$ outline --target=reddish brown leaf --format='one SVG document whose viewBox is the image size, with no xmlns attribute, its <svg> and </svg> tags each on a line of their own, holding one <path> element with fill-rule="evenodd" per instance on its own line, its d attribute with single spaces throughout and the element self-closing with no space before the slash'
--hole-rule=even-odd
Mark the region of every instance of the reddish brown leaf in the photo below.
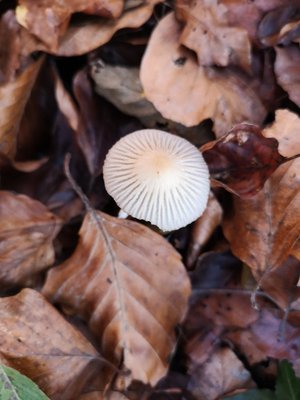
<svg viewBox="0 0 300 400">
<path fill-rule="evenodd" d="M 250 71 L 251 63 L 251 47 L 247 31 L 245 29 L 229 25 L 226 6 L 217 0 L 204 1 L 180 0 L 176 2 L 176 16 L 184 22 L 184 27 L 180 37 L 180 43 L 195 51 L 197 53 L 199 64 L 203 66 L 211 66 L 215 65 L 225 67 L 232 64 L 240 66 L 247 71 Z"/>
<path fill-rule="evenodd" d="M 175 18 L 174 13 L 170 13 L 159 22 L 152 34 L 141 65 L 141 80 L 146 96 L 164 117 L 189 126 L 195 125 L 207 118 L 213 119 L 215 131 L 220 135 L 229 130 L 233 124 L 246 120 L 256 123 L 261 123 L 265 115 L 265 109 L 258 97 L 251 88 L 249 79 L 235 70 L 228 68 L 221 71 L 215 68 L 204 68 L 198 65 L 193 53 L 180 45 L 179 41 L 181 33 L 181 27 Z M 239 101 L 243 97 L 243 102 Z"/>
<path fill-rule="evenodd" d="M 278 82 L 282 87 L 288 93 L 291 100 L 300 106 L 300 54 L 299 45 L 294 47 L 280 48 L 276 48 L 276 52 L 275 71 L 277 78 Z"/>
<path fill-rule="evenodd" d="M 299 170 L 300 160 L 296 159 L 280 166 L 266 182 L 263 189 L 255 196 L 248 200 L 233 198 L 233 212 L 224 223 L 224 232 L 231 245 L 232 252 L 250 267 L 254 275 L 258 280 L 266 273 L 282 265 L 292 250 L 300 235 L 300 197 L 299 184 L 300 174 Z M 280 118 L 268 130 L 268 135 L 278 139 L 283 153 L 289 155 L 293 150 L 293 143 L 296 150 L 299 146 L 299 132 L 294 130 L 293 115 L 289 112 L 285 131 L 278 130 L 277 123 L 281 124 Z M 289 141 L 284 139 L 289 136 Z"/>
<path fill-rule="evenodd" d="M 233 192 L 244 198 L 253 196 L 263 188 L 265 182 L 278 166 L 285 161 L 285 158 L 279 154 L 277 140 L 264 137 L 261 132 L 261 130 L 258 126 L 247 124 L 239 124 L 232 129 L 228 134 L 215 141 L 209 142 L 201 147 L 202 154 L 209 167 L 211 177 L 217 185 L 220 185 L 228 190 Z"/>
<path fill-rule="evenodd" d="M 127 385 L 133 378 L 153 385 L 165 374 L 167 366 L 167 358 L 175 344 L 174 327 L 183 317 L 189 292 L 189 281 L 179 255 L 163 238 L 149 229 L 135 222 L 114 218 L 102 213 L 97 215 L 88 213 L 80 230 L 80 241 L 73 255 L 61 266 L 50 271 L 43 292 L 47 297 L 67 308 L 69 312 L 79 315 L 89 322 L 90 329 L 96 335 L 104 355 L 117 365 L 121 363 L 132 372 L 127 378 Z M 100 230 L 99 223 L 104 224 Z"/>
<path fill-rule="evenodd" d="M 43 58 L 41 58 L 30 65 L 14 80 L 0 86 L 0 151 L 11 158 L 15 156 L 17 141 L 17 135 L 19 126 L 25 107 L 27 101 L 29 97 L 31 90 L 41 66 Z"/>
<path fill-rule="evenodd" d="M 18 370 L 36 382 L 44 392 L 54 400 L 74 400 L 85 389 L 92 377 L 95 382 L 100 380 L 95 376 L 100 372 L 104 361 L 90 343 L 73 327 L 36 291 L 29 289 L 23 289 L 18 295 L 0 299 L 0 335 L 1 349 L 0 362 Z"/>
<path fill-rule="evenodd" d="M 0 254 L 1 263 L 0 270 L 0 278 L 2 289 L 13 286 L 28 285 L 33 283 L 37 274 L 45 269 L 54 262 L 54 251 L 52 242 L 60 229 L 61 225 L 61 220 L 51 213 L 48 210 L 44 205 L 23 195 L 17 195 L 4 191 L 0 191 L 0 243 L 1 241 Z"/>
</svg>

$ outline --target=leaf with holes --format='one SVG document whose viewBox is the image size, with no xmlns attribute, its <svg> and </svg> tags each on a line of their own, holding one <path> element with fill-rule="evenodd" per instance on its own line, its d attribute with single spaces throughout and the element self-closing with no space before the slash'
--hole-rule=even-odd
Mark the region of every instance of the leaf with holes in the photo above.
<svg viewBox="0 0 300 400">
<path fill-rule="evenodd" d="M 86 217 L 81 228 L 79 243 L 72 257 L 60 266 L 49 271 L 43 292 L 51 301 L 58 303 L 72 313 L 80 316 L 87 320 L 90 328 L 99 341 L 103 355 L 117 365 L 123 364 L 124 368 L 131 370 L 131 376 L 126 378 L 125 386 L 133 379 L 154 384 L 165 374 L 168 363 L 168 358 L 175 345 L 174 327 L 183 319 L 190 290 L 189 280 L 179 255 L 164 238 L 138 223 L 111 217 L 103 213 L 89 212 Z"/>
</svg>

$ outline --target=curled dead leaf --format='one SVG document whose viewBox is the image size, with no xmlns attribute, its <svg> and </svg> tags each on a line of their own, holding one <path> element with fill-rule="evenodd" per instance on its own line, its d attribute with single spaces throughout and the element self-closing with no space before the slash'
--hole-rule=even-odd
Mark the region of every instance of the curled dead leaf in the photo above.
<svg viewBox="0 0 300 400">
<path fill-rule="evenodd" d="M 230 243 L 233 253 L 250 267 L 254 275 L 258 280 L 268 272 L 282 265 L 291 252 L 300 235 L 300 193 L 299 189 L 300 175 L 300 159 L 295 159 L 280 166 L 266 182 L 263 189 L 255 196 L 248 200 L 237 198 L 233 198 L 233 215 L 224 221 L 224 233 Z M 294 123 L 288 123 L 293 117 L 289 112 L 285 132 L 277 128 L 277 124 L 281 124 L 280 118 L 276 120 L 272 126 L 267 129 L 267 137 L 271 136 L 278 140 L 284 154 L 290 154 L 291 148 L 299 146 L 299 132 L 294 129 Z M 286 137 L 290 138 L 287 142 Z M 277 117 L 281 116 L 280 112 Z"/>
<path fill-rule="evenodd" d="M 217 140 L 209 142 L 202 146 L 201 149 L 203 156 L 208 165 L 213 182 L 238 195 L 245 198 L 250 197 L 254 195 L 263 188 L 265 182 L 268 178 L 285 159 L 278 151 L 278 143 L 276 139 L 272 138 L 266 138 L 262 133 L 260 127 L 253 125 L 244 123 L 235 126 L 229 133 Z"/>
<path fill-rule="evenodd" d="M 203 66 L 213 66 L 215 65 L 225 67 L 229 65 L 239 65 L 248 72 L 251 70 L 251 46 L 247 31 L 242 28 L 230 25 L 227 16 L 228 11 L 225 4 L 217 0 L 204 1 L 204 0 L 195 1 L 191 0 L 180 0 L 176 2 L 176 15 L 180 21 L 184 21 L 184 27 L 180 37 L 180 43 L 193 50 L 197 53 L 199 64 Z"/>
<path fill-rule="evenodd" d="M 248 79 L 237 71 L 232 71 L 228 68 L 221 71 L 215 68 L 204 68 L 198 65 L 193 53 L 180 45 L 181 26 L 175 17 L 174 13 L 170 13 L 159 22 L 152 34 L 142 61 L 140 77 L 146 96 L 164 117 L 189 126 L 196 125 L 205 119 L 210 118 L 214 121 L 214 127 L 217 134 L 222 134 L 230 129 L 233 124 L 246 120 L 256 123 L 261 123 L 265 115 L 266 111 L 260 100 L 251 88 Z"/>
<path fill-rule="evenodd" d="M 62 56 L 71 56 L 85 54 L 108 42 L 117 31 L 124 28 L 136 28 L 142 25 L 150 18 L 154 6 L 161 0 L 149 0 L 140 4 L 136 7 L 125 9 L 122 15 L 116 19 L 106 19 L 99 17 L 87 18 L 69 25 L 68 28 L 60 39 L 55 47 L 51 48 L 38 40 L 27 32 L 25 28 L 22 33 L 23 54 L 28 54 L 38 50 L 50 52 Z M 106 3 L 110 4 L 111 2 Z"/>
<path fill-rule="evenodd" d="M 123 366 L 131 371 L 131 375 L 123 378 L 126 386 L 134 379 L 147 383 L 155 384 L 165 373 L 168 363 L 167 359 L 175 345 L 174 327 L 181 321 L 184 315 L 190 290 L 189 280 L 179 255 L 165 239 L 140 224 L 131 221 L 114 218 L 102 213 L 88 213 L 81 228 L 79 243 L 73 255 L 65 263 L 49 272 L 43 291 L 48 298 L 64 307 L 71 313 L 79 315 L 88 321 L 91 330 L 97 338 L 104 356 L 117 365 Z M 102 222 L 102 229 L 99 225 L 100 217 Z"/>
<path fill-rule="evenodd" d="M 44 392 L 54 400 L 73 400 L 84 390 L 91 379 L 98 380 L 95 375 L 99 373 L 104 361 L 86 338 L 67 322 L 51 304 L 39 293 L 30 289 L 24 289 L 17 295 L 0 299 L 0 335 L 1 349 L 0 362 L 16 369 L 37 383 Z"/>
<path fill-rule="evenodd" d="M 28 99 L 32 88 L 37 76 L 43 61 L 43 57 L 32 63 L 14 80 L 6 83 L 0 86 L 0 151 L 12 159 L 16 152 L 18 128 Z"/>
<path fill-rule="evenodd" d="M 64 35 L 68 27 L 72 14 L 81 12 L 107 18 L 119 18 L 123 10 L 123 4 L 124 0 L 116 0 L 112 1 L 106 0 L 78 0 L 72 1 L 46 0 L 39 2 L 28 0 L 20 0 L 16 9 L 16 15 L 19 23 L 31 34 L 37 38 L 46 46 L 49 51 L 55 51 L 58 46 L 60 38 Z"/>
<path fill-rule="evenodd" d="M 0 257 L 1 261 L 0 270 L 0 280 L 2 288 L 8 288 L 14 286 L 19 286 L 32 284 L 37 274 L 53 264 L 54 260 L 54 250 L 52 242 L 56 236 L 60 229 L 62 221 L 48 210 L 43 204 L 28 197 L 23 195 L 18 195 L 5 191 L 0 191 L 0 217 L 1 221 L 0 230 Z"/>
</svg>

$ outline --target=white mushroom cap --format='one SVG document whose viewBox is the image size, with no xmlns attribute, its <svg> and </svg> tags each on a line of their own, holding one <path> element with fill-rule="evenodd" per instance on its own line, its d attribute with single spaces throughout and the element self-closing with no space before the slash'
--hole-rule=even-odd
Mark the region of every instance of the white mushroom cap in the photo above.
<svg viewBox="0 0 300 400">
<path fill-rule="evenodd" d="M 171 231 L 185 226 L 198 218 L 203 212 L 206 207 L 210 188 L 208 168 L 199 150 L 188 141 L 175 135 L 153 129 L 145 129 L 129 134 L 118 141 L 109 151 L 105 160 L 103 169 L 105 186 L 107 191 L 114 199 L 120 208 L 130 215 L 138 219 L 149 221 L 164 231 Z"/>
</svg>

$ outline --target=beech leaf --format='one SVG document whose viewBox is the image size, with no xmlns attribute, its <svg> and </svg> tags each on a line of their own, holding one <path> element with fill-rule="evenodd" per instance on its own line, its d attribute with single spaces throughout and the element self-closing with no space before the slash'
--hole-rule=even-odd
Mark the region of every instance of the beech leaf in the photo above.
<svg viewBox="0 0 300 400">
<path fill-rule="evenodd" d="M 299 188 L 300 172 L 300 159 L 295 159 L 280 166 L 266 182 L 263 189 L 255 196 L 248 200 L 236 198 L 233 199 L 233 215 L 224 222 L 224 233 L 230 243 L 233 253 L 250 267 L 256 279 L 260 279 L 265 273 L 282 265 L 291 252 L 300 235 L 299 215 L 300 205 L 300 193 Z M 277 120 L 268 130 L 267 136 L 277 138 L 284 154 L 288 155 L 293 146 L 299 147 L 299 132 L 294 129 L 295 124 L 287 123 L 284 134 L 276 128 Z M 283 138 L 289 137 L 288 142 Z"/>
<path fill-rule="evenodd" d="M 43 204 L 24 195 L 18 195 L 5 191 L 0 191 L 0 218 L 1 222 L 0 229 L 0 257 L 1 261 L 0 270 L 0 280 L 2 288 L 7 288 L 13 286 L 28 285 L 34 281 L 36 275 L 54 262 L 54 250 L 52 242 L 61 228 L 62 221 L 48 210 Z"/>
<path fill-rule="evenodd" d="M 25 107 L 43 60 L 41 57 L 39 60 L 31 64 L 14 80 L 0 85 L 0 151 L 12 159 L 15 155 L 17 143 L 17 135 L 19 126 Z"/>
<path fill-rule="evenodd" d="M 49 399 L 38 387 L 36 384 L 24 375 L 20 374 L 17 370 L 8 367 L 4 365 L 0 365 L 0 398 L 3 400 L 45 400 Z"/>
<path fill-rule="evenodd" d="M 16 369 L 30 378 L 53 400 L 59 399 L 70 400 L 77 398 L 88 382 L 98 373 L 104 361 L 86 338 L 67 322 L 51 304 L 39 293 L 31 289 L 24 289 L 17 295 L 0 299 L 0 335 L 1 349 L 0 362 L 8 366 Z"/>
<path fill-rule="evenodd" d="M 175 17 L 174 13 L 171 13 L 159 21 L 152 34 L 142 61 L 140 75 L 146 98 L 151 101 L 160 113 L 166 118 L 187 126 L 196 125 L 205 119 L 210 118 L 214 121 L 214 129 L 218 135 L 222 134 L 227 131 L 236 123 L 249 120 L 255 123 L 261 123 L 266 113 L 265 109 L 255 92 L 251 89 L 249 79 L 238 71 L 228 68 L 221 70 L 214 68 L 205 68 L 200 66 L 191 51 L 180 45 L 181 26 Z M 243 102 L 239 101 L 243 97 Z"/>
<path fill-rule="evenodd" d="M 174 327 L 181 321 L 184 315 L 190 290 L 188 277 L 179 255 L 161 236 L 138 223 L 126 220 L 121 220 L 102 213 L 91 212 L 86 215 L 80 231 L 80 238 L 78 246 L 72 256 L 60 266 L 49 271 L 43 292 L 52 301 L 61 305 L 70 313 L 78 315 L 88 321 L 91 330 L 99 341 L 103 355 L 118 366 L 123 362 L 123 366 L 131 371 L 131 376 L 126 378 L 127 386 L 133 378 L 153 385 L 165 374 L 168 363 L 167 359 L 175 345 Z"/>
<path fill-rule="evenodd" d="M 188 0 L 180 0 L 176 2 L 176 16 L 185 23 L 180 39 L 180 43 L 193 50 L 197 53 L 198 59 L 201 66 L 211 66 L 215 65 L 225 67 L 232 64 L 241 66 L 244 69 L 249 72 L 251 65 L 251 46 L 247 31 L 242 28 L 230 25 L 227 16 L 228 11 L 225 4 L 217 0 L 200 0 L 196 1 Z"/>
</svg>

